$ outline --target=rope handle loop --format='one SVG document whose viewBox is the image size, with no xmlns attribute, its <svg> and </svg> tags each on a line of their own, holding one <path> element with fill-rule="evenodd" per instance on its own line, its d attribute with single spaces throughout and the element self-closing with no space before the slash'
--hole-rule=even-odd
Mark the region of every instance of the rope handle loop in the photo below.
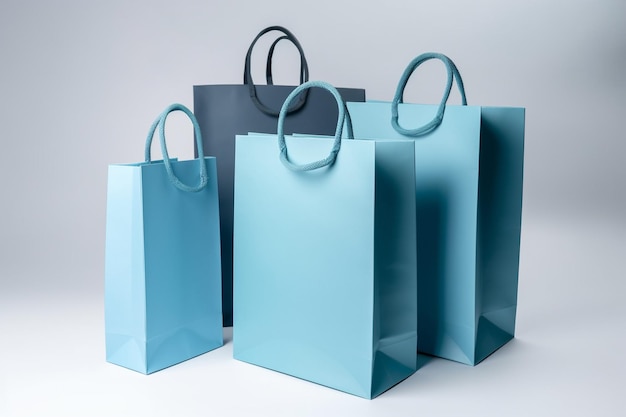
<svg viewBox="0 0 626 417">
<path fill-rule="evenodd" d="M 341 139 L 344 126 L 346 124 L 346 139 L 353 139 L 352 123 L 346 105 L 338 91 L 331 84 L 321 81 L 308 81 L 294 89 L 286 99 L 282 106 L 279 115 L 277 130 L 278 142 L 280 153 L 280 159 L 287 168 L 293 171 L 308 171 L 332 165 L 334 163 L 341 146 Z M 302 91 L 307 90 L 314 87 L 325 89 L 333 95 L 337 103 L 338 109 L 338 119 L 335 134 L 335 139 L 329 156 L 323 159 L 302 165 L 291 162 L 288 157 L 288 153 L 284 133 L 284 123 L 291 101 Z"/>
<path fill-rule="evenodd" d="M 274 117 L 278 116 L 279 112 L 267 106 L 260 101 L 257 95 L 256 88 L 253 81 L 251 73 L 251 58 L 253 49 L 256 43 L 262 36 L 271 31 L 277 31 L 281 32 L 285 35 L 275 41 L 271 48 L 268 57 L 268 63 L 266 67 L 268 84 L 271 84 L 272 79 L 271 74 L 271 60 L 276 43 L 282 38 L 287 39 L 295 45 L 300 54 L 300 62 L 301 66 L 300 77 L 301 83 L 308 81 L 309 77 L 309 73 L 308 64 L 305 57 L 304 52 L 297 38 L 288 30 L 281 26 L 271 26 L 262 30 L 255 38 L 252 42 L 247 52 L 245 60 L 243 83 L 249 87 L 249 90 L 251 99 L 257 108 L 264 113 Z M 303 107 L 306 101 L 308 92 L 304 91 L 298 98 L 298 101 L 293 104 L 289 109 L 290 113 L 294 112 Z"/>
<path fill-rule="evenodd" d="M 450 58 L 440 53 L 429 52 L 420 55 L 412 60 L 407 67 L 401 77 L 391 105 L 391 123 L 394 129 L 399 133 L 406 136 L 419 136 L 430 132 L 440 125 L 444 117 L 445 109 L 451 90 L 455 78 L 462 100 L 462 105 L 467 105 L 465 90 L 461 76 L 456 66 Z M 420 127 L 412 129 L 408 129 L 401 126 L 398 121 L 398 105 L 403 102 L 403 96 L 405 88 L 410 77 L 417 68 L 423 63 L 432 59 L 436 59 L 440 60 L 444 63 L 447 73 L 447 81 L 443 96 L 438 108 L 436 114 L 432 120 Z"/>
<path fill-rule="evenodd" d="M 203 148 L 202 138 L 199 125 L 195 116 L 188 108 L 181 104 L 175 103 L 167 107 L 157 118 L 152 124 L 149 130 L 146 141 L 145 150 L 145 162 L 151 162 L 151 145 L 157 126 L 159 129 L 160 145 L 164 164 L 169 180 L 179 189 L 186 192 L 196 192 L 200 191 L 208 185 L 208 177 Z M 198 160 L 200 163 L 200 180 L 198 185 L 192 186 L 183 183 L 175 174 L 172 167 L 170 158 L 167 150 L 165 138 L 165 123 L 168 115 L 175 111 L 182 111 L 188 116 L 193 125 L 197 148 Z"/>
</svg>

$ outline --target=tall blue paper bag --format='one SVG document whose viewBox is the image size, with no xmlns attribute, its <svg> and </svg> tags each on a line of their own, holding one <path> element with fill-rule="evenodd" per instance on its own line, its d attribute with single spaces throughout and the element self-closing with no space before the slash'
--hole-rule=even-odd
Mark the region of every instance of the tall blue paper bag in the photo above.
<svg viewBox="0 0 626 417">
<path fill-rule="evenodd" d="M 472 365 L 476 364 L 514 337 L 517 297 L 522 199 L 524 129 L 525 112 L 523 108 L 466 106 L 463 84 L 456 66 L 447 56 L 429 53 L 418 57 L 409 64 L 400 81 L 393 102 L 347 103 L 353 122 L 355 137 L 379 140 L 409 140 L 415 143 L 418 262 L 418 348 L 422 352 Z M 448 80 L 444 96 L 439 106 L 402 103 L 402 96 L 409 77 L 420 64 L 432 58 L 442 60 L 448 71 Z M 464 106 L 445 105 L 455 77 L 459 86 Z"/>
<path fill-rule="evenodd" d="M 146 146 L 146 163 L 110 165 L 108 177 L 105 272 L 105 320 L 106 358 L 109 362 L 147 374 L 157 371 L 222 346 L 221 284 L 219 225 L 215 158 L 203 156 L 200 131 L 192 113 L 183 105 L 172 105 L 164 111 L 151 127 Z M 187 161 L 170 160 L 165 146 L 164 129 L 166 116 L 176 109 L 185 112 L 193 121 L 200 154 L 198 159 Z M 163 161 L 150 161 L 150 144 L 157 126 L 160 132 Z"/>
<path fill-rule="evenodd" d="M 341 139 L 341 128 L 344 123 L 344 105 L 337 91 L 324 82 L 309 82 L 295 89 L 286 100 L 279 117 L 278 135 L 249 134 L 236 139 L 234 233 L 234 358 L 366 398 L 373 398 L 409 376 L 416 370 L 417 327 L 414 145 L 407 141 L 383 142 Z M 289 102 L 301 91 L 314 86 L 330 89 L 338 102 L 339 122 L 332 150 L 328 156 L 332 141 L 329 137 L 300 135 L 284 137 L 282 125 Z"/>
</svg>

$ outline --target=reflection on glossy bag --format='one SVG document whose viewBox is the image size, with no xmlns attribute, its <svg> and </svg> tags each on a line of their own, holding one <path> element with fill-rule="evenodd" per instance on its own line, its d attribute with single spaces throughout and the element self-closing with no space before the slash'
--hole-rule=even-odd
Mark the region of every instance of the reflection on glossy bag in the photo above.
<svg viewBox="0 0 626 417">
<path fill-rule="evenodd" d="M 344 123 L 344 105 L 338 92 L 325 83 L 309 82 L 293 91 L 282 107 L 277 135 L 248 134 L 236 138 L 234 232 L 234 358 L 367 398 L 373 398 L 416 371 L 416 265 L 414 144 L 408 140 L 383 142 L 341 139 L 341 128 Z M 339 120 L 334 143 L 329 137 L 304 135 L 285 137 L 282 125 L 289 102 L 301 91 L 316 85 L 332 91 L 339 106 Z"/>
<path fill-rule="evenodd" d="M 151 127 L 146 146 L 146 162 L 109 166 L 107 204 L 105 280 L 106 361 L 148 374 L 206 352 L 222 345 L 221 288 L 219 226 L 215 158 L 203 156 L 200 131 L 192 113 L 183 105 L 173 105 L 164 111 Z M 164 132 L 165 119 L 169 113 L 176 110 L 184 111 L 192 120 L 198 140 L 199 158 L 191 161 L 180 161 L 169 159 L 165 145 Z M 160 130 L 163 161 L 150 161 L 150 145 L 154 131 L 158 126 Z M 186 184 L 198 183 L 198 170 L 200 174 L 199 186 L 190 186 Z"/>
<path fill-rule="evenodd" d="M 224 325 L 232 326 L 232 247 L 233 225 L 233 192 L 235 149 L 235 136 L 239 134 L 244 135 L 250 132 L 276 133 L 278 112 L 285 99 L 296 86 L 273 85 L 271 65 L 274 48 L 279 41 L 288 40 L 296 46 L 301 56 L 300 82 L 309 81 L 308 65 L 303 50 L 295 36 L 285 28 L 278 26 L 272 26 L 261 31 L 253 41 L 248 50 L 245 61 L 244 80 L 243 85 L 202 85 L 194 86 L 194 110 L 201 128 L 206 151 L 217 158 L 221 223 Z M 334 132 L 337 115 L 336 107 L 332 97 L 319 90 L 305 91 L 294 100 L 294 104 L 288 110 L 290 116 L 285 122 L 285 133 L 291 133 L 297 131 L 330 136 Z M 267 75 L 267 85 L 254 85 L 251 74 L 251 63 L 252 51 L 259 38 L 271 31 L 278 31 L 284 34 L 272 44 L 268 58 Z M 364 101 L 366 92 L 362 89 L 338 88 L 343 100 L 354 101 Z"/>
<path fill-rule="evenodd" d="M 466 106 L 462 81 L 457 69 L 450 59 L 440 54 L 424 54 L 412 61 L 402 76 L 393 102 L 348 103 L 356 137 L 380 140 L 409 140 L 415 143 L 418 258 L 418 319 L 419 351 L 472 365 L 479 362 L 513 337 L 514 333 L 517 297 L 522 197 L 524 122 L 524 108 Z M 442 60 L 448 69 L 448 81 L 443 99 L 439 106 L 402 103 L 402 95 L 409 77 L 421 63 L 434 58 Z M 445 105 L 455 77 L 463 99 L 463 106 Z M 420 127 L 413 129 L 403 128 L 401 124 Z"/>
</svg>

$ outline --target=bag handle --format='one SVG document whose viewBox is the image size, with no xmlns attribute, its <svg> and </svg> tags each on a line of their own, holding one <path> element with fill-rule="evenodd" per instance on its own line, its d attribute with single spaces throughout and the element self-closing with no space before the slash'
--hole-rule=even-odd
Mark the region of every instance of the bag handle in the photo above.
<svg viewBox="0 0 626 417">
<path fill-rule="evenodd" d="M 288 36 L 281 36 L 274 41 L 271 45 L 268 54 L 266 66 L 266 81 L 268 85 L 273 85 L 272 64 L 273 57 L 275 49 L 278 43 L 282 40 L 287 40 L 292 41 Z M 308 81 L 308 74 L 306 74 L 306 80 L 305 77 L 304 67 L 301 62 L 300 75 L 300 84 L 304 83 L 304 82 Z"/>
<path fill-rule="evenodd" d="M 334 162 L 340 149 L 342 132 L 345 124 L 347 139 L 352 139 L 353 135 L 351 119 L 346 106 L 339 92 L 331 85 L 322 81 L 308 81 L 294 89 L 285 100 L 280 111 L 279 116 L 277 129 L 278 143 L 280 151 L 280 159 L 285 166 L 293 171 L 308 171 L 332 165 Z M 331 93 L 334 97 L 337 103 L 338 109 L 338 119 L 335 134 L 335 139 L 329 156 L 321 160 L 301 165 L 291 162 L 288 157 L 287 151 L 287 147 L 284 134 L 284 123 L 291 101 L 303 91 L 310 89 L 316 87 L 324 89 Z"/>
<path fill-rule="evenodd" d="M 199 125 L 194 115 L 188 108 L 181 104 L 176 103 L 167 107 L 152 124 L 149 130 L 145 147 L 145 162 L 151 162 L 151 146 L 153 137 L 157 127 L 159 127 L 160 145 L 164 163 L 167 174 L 172 184 L 182 191 L 191 192 L 196 192 L 200 191 L 208 185 L 208 177 L 206 165 L 204 158 L 203 144 Z M 165 123 L 168 115 L 175 111 L 182 111 L 187 115 L 193 124 L 197 148 L 198 159 L 200 162 L 200 183 L 196 186 L 190 186 L 180 181 L 173 171 L 167 149 L 165 139 Z"/>
<path fill-rule="evenodd" d="M 466 97 L 463 82 L 459 72 L 456 66 L 451 59 L 442 54 L 429 52 L 420 55 L 411 61 L 405 70 L 401 77 L 394 97 L 391 106 L 391 123 L 394 129 L 399 133 L 406 136 L 418 136 L 430 132 L 439 126 L 443 119 L 446 103 L 449 97 L 451 90 L 453 81 L 456 77 L 456 83 L 460 92 L 462 101 L 462 105 L 467 105 Z M 446 68 L 448 76 L 444 94 L 437 110 L 435 117 L 429 122 L 420 127 L 413 129 L 406 129 L 399 125 L 398 118 L 398 105 L 403 102 L 403 94 L 408 81 L 413 72 L 423 63 L 432 59 L 438 59 L 442 61 Z"/>
<path fill-rule="evenodd" d="M 271 26 L 262 30 L 255 38 L 252 42 L 246 54 L 244 70 L 244 84 L 248 85 L 251 99 L 257 108 L 264 113 L 275 117 L 279 115 L 277 111 L 268 107 L 258 99 L 256 89 L 251 74 L 251 57 L 254 46 L 259 39 L 261 37 L 268 32 L 276 30 L 283 33 L 296 47 L 300 53 L 301 69 L 301 80 L 308 81 L 309 75 L 308 65 L 302 47 L 294 35 L 284 27 L 278 26 Z M 309 91 L 305 91 L 298 97 L 298 101 L 288 109 L 290 113 L 297 111 L 304 105 Z"/>
</svg>

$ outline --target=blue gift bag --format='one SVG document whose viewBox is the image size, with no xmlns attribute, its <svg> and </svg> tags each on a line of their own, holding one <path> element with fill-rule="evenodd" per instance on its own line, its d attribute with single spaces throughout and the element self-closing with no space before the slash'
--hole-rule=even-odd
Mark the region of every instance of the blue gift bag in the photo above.
<svg viewBox="0 0 626 417">
<path fill-rule="evenodd" d="M 355 137 L 379 140 L 409 140 L 415 143 L 416 199 L 417 206 L 418 316 L 419 351 L 473 365 L 478 363 L 513 337 L 516 313 L 522 200 L 523 152 L 525 113 L 523 108 L 467 106 L 463 84 L 455 64 L 444 55 L 429 53 L 418 57 L 409 64 L 400 81 L 393 102 L 347 103 L 353 122 Z M 439 106 L 402 103 L 402 95 L 410 75 L 423 62 L 434 58 L 442 60 L 448 71 L 448 79 L 444 96 Z M 463 106 L 446 105 L 454 77 L 461 92 Z"/>
<path fill-rule="evenodd" d="M 193 114 L 183 105 L 172 105 L 165 110 L 151 127 L 146 144 L 146 162 L 130 164 L 110 165 L 108 173 L 105 278 L 105 311 L 106 361 L 147 374 L 157 371 L 206 352 L 222 345 L 221 284 L 219 221 L 215 158 L 203 156 L 200 130 Z M 185 112 L 191 119 L 194 125 L 199 155 L 198 160 L 180 161 L 169 158 L 165 144 L 164 132 L 167 115 L 176 109 Z M 150 145 L 157 126 L 159 130 L 164 161 L 150 161 Z"/>
<path fill-rule="evenodd" d="M 367 141 L 341 138 L 345 107 L 337 91 L 326 83 L 310 81 L 295 89 L 283 104 L 278 123 L 278 134 L 251 134 L 236 137 L 235 173 L 234 244 L 234 358 L 366 398 L 373 398 L 409 376 L 416 370 L 417 326 L 414 144 L 409 141 Z M 314 86 L 330 90 L 338 103 L 339 119 L 334 141 L 330 137 L 301 135 L 284 137 L 283 123 L 288 105 L 300 92 Z"/>
</svg>

